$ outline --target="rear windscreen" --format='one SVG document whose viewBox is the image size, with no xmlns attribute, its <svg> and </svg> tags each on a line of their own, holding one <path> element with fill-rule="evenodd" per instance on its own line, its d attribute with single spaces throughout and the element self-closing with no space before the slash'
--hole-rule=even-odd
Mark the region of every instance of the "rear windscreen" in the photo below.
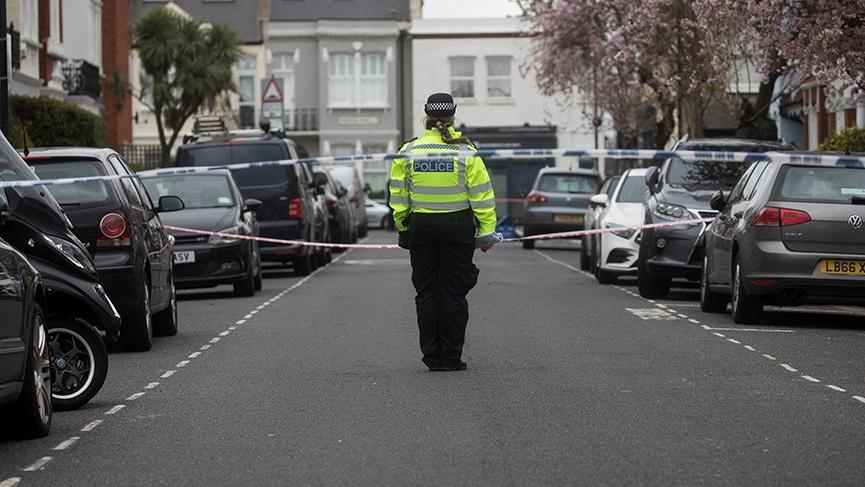
<svg viewBox="0 0 865 487">
<path fill-rule="evenodd" d="M 192 176 L 173 175 L 148 178 L 143 178 L 142 181 L 150 195 L 156 200 L 163 196 L 179 196 L 183 201 L 186 209 L 230 207 L 235 205 L 233 194 L 227 177 L 222 175 L 198 175 Z"/>
<path fill-rule="evenodd" d="M 546 192 L 575 193 L 573 194 L 593 194 L 597 192 L 598 188 L 598 179 L 589 175 L 561 174 L 546 174 L 541 176 L 537 189 Z"/>
<path fill-rule="evenodd" d="M 86 182 L 48 186 L 47 188 L 61 206 L 96 206 L 113 202 L 113 194 L 105 181 L 95 181 L 93 182 Z M 107 174 L 101 162 L 93 160 L 66 160 L 59 162 L 49 160 L 42 160 L 28 161 L 35 173 L 42 179 L 55 179 L 99 176 Z"/>
<path fill-rule="evenodd" d="M 748 167 L 746 163 L 730 161 L 716 161 L 692 160 L 686 161 L 678 158 L 671 160 L 666 177 L 666 183 L 676 186 L 680 186 L 688 190 L 731 189 Z"/>
<path fill-rule="evenodd" d="M 273 161 L 287 159 L 282 143 L 233 143 L 229 144 L 193 146 L 182 147 L 178 154 L 178 166 L 217 166 L 241 163 Z"/>
<path fill-rule="evenodd" d="M 643 197 L 647 190 L 646 181 L 644 177 L 640 176 L 629 176 L 624 180 L 618 193 L 616 201 L 624 203 L 642 203 Z"/>
<path fill-rule="evenodd" d="M 850 203 L 853 197 L 865 198 L 865 169 L 836 167 L 813 167 L 789 166 L 786 171 L 782 174 L 776 199 L 782 200 L 845 203 Z"/>
</svg>

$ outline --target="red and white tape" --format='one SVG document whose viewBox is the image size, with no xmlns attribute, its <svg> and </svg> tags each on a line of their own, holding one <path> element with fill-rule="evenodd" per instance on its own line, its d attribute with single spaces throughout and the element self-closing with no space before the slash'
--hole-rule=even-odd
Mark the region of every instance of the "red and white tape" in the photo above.
<svg viewBox="0 0 865 487">
<path fill-rule="evenodd" d="M 391 244 L 342 244 L 279 239 L 255 236 L 251 236 L 209 231 L 169 225 L 165 225 L 165 228 L 172 231 L 211 236 L 216 236 L 239 240 L 248 240 L 274 244 L 328 248 L 355 249 L 399 249 L 399 245 Z M 571 239 L 584 236 L 626 231 L 697 225 L 713 221 L 709 219 L 693 219 L 679 221 L 633 226 L 563 232 L 530 236 L 517 238 L 506 239 L 501 243 L 509 243 L 533 240 Z"/>
</svg>

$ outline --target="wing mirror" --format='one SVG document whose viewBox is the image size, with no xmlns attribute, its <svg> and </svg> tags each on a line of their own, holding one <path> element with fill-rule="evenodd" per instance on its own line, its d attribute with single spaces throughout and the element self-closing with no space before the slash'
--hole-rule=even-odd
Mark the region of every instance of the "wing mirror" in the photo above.
<svg viewBox="0 0 865 487">
<path fill-rule="evenodd" d="M 262 203 L 260 200 L 251 198 L 244 201 L 244 212 L 255 212 L 261 207 Z"/>
<path fill-rule="evenodd" d="M 172 212 L 182 210 L 185 208 L 185 204 L 180 197 L 169 195 L 159 197 L 157 212 L 161 213 L 166 212 Z"/>
<path fill-rule="evenodd" d="M 589 201 L 592 206 L 596 207 L 600 206 L 601 207 L 605 207 L 608 203 L 609 198 L 607 194 L 603 193 L 599 193 L 601 194 L 596 194 L 591 197 Z"/>
<path fill-rule="evenodd" d="M 710 205 L 711 209 L 719 212 L 723 210 L 727 205 L 727 201 L 723 191 L 719 190 L 713 194 L 710 201 Z"/>
<path fill-rule="evenodd" d="M 652 166 L 647 169 L 645 176 L 646 184 L 651 192 L 653 193 L 656 191 L 659 180 L 660 174 L 658 169 L 656 166 Z"/>
</svg>

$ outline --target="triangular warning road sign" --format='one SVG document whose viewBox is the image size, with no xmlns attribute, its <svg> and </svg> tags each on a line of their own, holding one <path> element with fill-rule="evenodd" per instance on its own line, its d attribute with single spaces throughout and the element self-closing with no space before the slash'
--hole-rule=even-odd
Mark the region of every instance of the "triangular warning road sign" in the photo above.
<svg viewBox="0 0 865 487">
<path fill-rule="evenodd" d="M 279 86 L 276 79 L 270 79 L 267 84 L 265 88 L 262 92 L 262 102 L 283 102 L 284 97 L 282 91 Z"/>
</svg>

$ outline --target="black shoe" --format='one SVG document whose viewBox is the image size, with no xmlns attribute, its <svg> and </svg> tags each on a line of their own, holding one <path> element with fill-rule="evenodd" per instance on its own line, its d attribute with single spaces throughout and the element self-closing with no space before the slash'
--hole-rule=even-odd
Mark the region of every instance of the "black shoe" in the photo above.
<svg viewBox="0 0 865 487">
<path fill-rule="evenodd" d="M 430 371 L 445 371 L 449 369 L 443 367 L 442 363 L 440 359 L 427 358 L 423 358 L 422 361 L 428 367 Z"/>
<path fill-rule="evenodd" d="M 449 371 L 463 371 L 467 369 L 467 363 L 461 360 L 443 360 L 441 366 L 442 364 L 442 370 Z"/>
</svg>

